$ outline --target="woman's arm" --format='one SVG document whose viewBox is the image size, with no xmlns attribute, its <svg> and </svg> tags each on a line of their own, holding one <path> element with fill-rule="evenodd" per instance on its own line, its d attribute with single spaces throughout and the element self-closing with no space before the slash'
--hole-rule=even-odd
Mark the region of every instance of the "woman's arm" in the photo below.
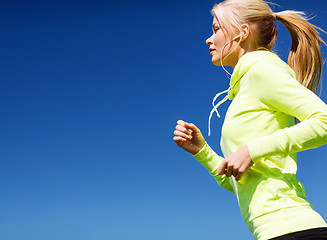
<svg viewBox="0 0 327 240">
<path fill-rule="evenodd" d="M 292 153 L 321 146 L 327 143 L 327 107 L 325 103 L 311 91 L 303 86 L 294 78 L 295 74 L 289 69 L 272 62 L 257 62 L 251 68 L 247 74 L 249 74 L 246 84 L 250 92 L 261 102 L 262 106 L 272 112 L 282 112 L 295 117 L 302 122 L 290 127 L 281 129 L 269 135 L 250 140 L 247 144 L 228 156 L 220 166 L 218 170 L 219 174 L 229 176 L 235 176 L 236 180 L 240 180 L 245 171 L 249 168 L 256 162 L 266 157 L 278 155 L 282 156 L 286 156 Z"/>
<path fill-rule="evenodd" d="M 224 159 L 216 154 L 206 142 L 201 132 L 194 124 L 185 122 L 180 119 L 177 123 L 175 132 L 174 133 L 174 140 L 177 145 L 186 151 L 190 153 L 204 166 L 215 179 L 219 185 L 230 191 L 234 193 L 232 186 L 229 179 L 225 175 L 223 176 L 218 175 L 217 171 L 219 166 L 223 161 Z"/>
<path fill-rule="evenodd" d="M 321 99 L 294 79 L 291 75 L 276 64 L 256 63 L 251 69 L 249 74 L 252 74 L 250 84 L 252 85 L 253 93 L 262 103 L 267 106 L 273 111 L 279 111 L 295 117 L 301 121 L 301 122 L 291 127 L 281 129 L 270 135 L 251 140 L 247 144 L 251 158 L 255 162 L 265 157 L 277 155 L 286 156 L 291 153 L 313 148 L 320 146 L 327 143 L 327 106 Z"/>
</svg>

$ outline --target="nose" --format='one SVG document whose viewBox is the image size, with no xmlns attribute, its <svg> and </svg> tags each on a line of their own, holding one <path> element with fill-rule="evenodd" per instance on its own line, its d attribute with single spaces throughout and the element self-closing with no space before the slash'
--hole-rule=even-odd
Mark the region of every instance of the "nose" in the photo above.
<svg viewBox="0 0 327 240">
<path fill-rule="evenodd" d="M 212 39 L 213 35 L 211 36 L 206 40 L 206 44 L 210 46 L 210 45 L 214 44 L 213 43 Z"/>
</svg>

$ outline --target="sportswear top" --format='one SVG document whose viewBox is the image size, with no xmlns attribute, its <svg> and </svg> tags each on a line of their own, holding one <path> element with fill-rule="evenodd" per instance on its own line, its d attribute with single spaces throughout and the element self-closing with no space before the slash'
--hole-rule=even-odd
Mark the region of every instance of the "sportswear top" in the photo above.
<svg viewBox="0 0 327 240">
<path fill-rule="evenodd" d="M 235 67 L 230 82 L 229 97 L 232 101 L 227 111 L 221 133 L 221 148 L 225 157 L 247 144 L 254 165 L 245 172 L 240 181 L 236 181 L 234 177 L 229 178 L 224 175 L 218 175 L 217 170 L 223 159 L 214 152 L 207 143 L 194 157 L 208 169 L 210 173 L 222 187 L 236 194 L 244 221 L 246 222 L 255 239 L 267 239 L 293 232 L 319 227 L 327 227 L 327 225 L 320 215 L 314 211 L 311 205 L 306 199 L 303 186 L 296 178 L 297 165 L 296 152 L 320 146 L 327 143 L 327 107 L 324 102 L 311 91 L 300 84 L 296 79 L 294 71 L 274 53 L 260 50 L 248 53 L 242 56 Z M 300 121 L 296 126 L 294 117 Z"/>
</svg>

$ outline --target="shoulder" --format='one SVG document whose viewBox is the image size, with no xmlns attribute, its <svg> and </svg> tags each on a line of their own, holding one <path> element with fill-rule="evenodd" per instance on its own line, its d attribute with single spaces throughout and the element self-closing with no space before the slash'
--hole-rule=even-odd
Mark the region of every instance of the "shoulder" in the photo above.
<svg viewBox="0 0 327 240">
<path fill-rule="evenodd" d="M 254 84 L 259 87 L 259 86 L 264 88 L 270 86 L 282 85 L 286 83 L 293 82 L 297 83 L 296 76 L 293 70 L 282 60 L 275 54 L 269 52 L 268 56 L 264 55 L 259 56 L 249 69 L 247 73 L 247 78 L 248 84 Z"/>
<path fill-rule="evenodd" d="M 295 78 L 295 74 L 294 72 L 288 64 L 281 59 L 275 54 L 270 52 L 267 52 L 269 53 L 258 55 L 258 56 L 256 60 L 253 64 L 249 70 L 249 74 L 252 74 L 267 77 L 271 77 L 271 73 L 273 76 L 276 75 L 283 74 L 288 75 L 294 78 Z"/>
<path fill-rule="evenodd" d="M 271 54 L 270 56 L 259 57 L 252 65 L 244 77 L 243 85 L 247 91 L 250 91 L 252 95 L 263 102 L 273 103 L 279 101 L 279 98 L 287 97 L 290 95 L 294 95 L 298 90 L 304 88 L 296 79 L 294 71 L 283 61 L 276 55 Z"/>
</svg>

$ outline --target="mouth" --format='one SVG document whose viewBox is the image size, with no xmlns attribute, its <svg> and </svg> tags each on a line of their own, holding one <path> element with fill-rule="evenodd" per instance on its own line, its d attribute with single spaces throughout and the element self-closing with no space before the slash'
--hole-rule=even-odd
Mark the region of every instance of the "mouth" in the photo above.
<svg viewBox="0 0 327 240">
<path fill-rule="evenodd" d="M 216 50 L 212 48 L 209 48 L 210 54 L 211 56 L 213 52 L 214 51 Z"/>
</svg>

